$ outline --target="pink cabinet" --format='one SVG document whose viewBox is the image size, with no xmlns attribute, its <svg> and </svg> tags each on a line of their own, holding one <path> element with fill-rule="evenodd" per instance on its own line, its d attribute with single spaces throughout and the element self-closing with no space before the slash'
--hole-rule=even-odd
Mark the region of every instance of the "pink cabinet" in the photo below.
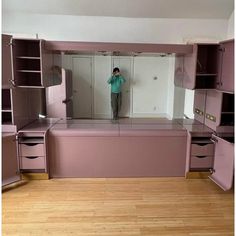
<svg viewBox="0 0 236 236">
<path fill-rule="evenodd" d="M 183 87 L 189 89 L 208 89 L 215 88 L 217 78 L 218 70 L 218 52 L 219 44 L 193 44 L 193 53 L 184 55 L 182 61 L 182 72 L 183 70 L 182 77 L 183 82 L 182 85 L 175 83 L 177 87 L 178 86 Z M 178 78 L 176 72 L 175 74 L 175 82 Z"/>
<path fill-rule="evenodd" d="M 217 83 L 217 89 L 228 92 L 234 92 L 234 40 L 226 40 L 228 41 L 221 42 L 220 45 L 220 53 L 221 51 L 220 60 L 220 74 Z"/>
<path fill-rule="evenodd" d="M 46 132 L 37 132 L 31 131 L 29 132 L 27 131 L 22 130 L 18 132 L 18 145 L 20 166 L 20 170 L 23 172 L 46 172 L 48 171 L 47 162 L 46 141 Z"/>
<path fill-rule="evenodd" d="M 233 132 L 234 122 L 234 94 L 228 93 L 224 93 L 220 91 L 214 90 L 196 90 L 194 97 L 194 118 L 202 123 L 206 125 L 210 128 L 216 131 L 223 132 Z"/>
<path fill-rule="evenodd" d="M 207 92 L 205 111 L 205 124 L 212 129 L 216 131 L 220 131 L 233 132 L 234 120 L 234 94 L 225 93 L 218 91 L 212 90 Z"/>
<path fill-rule="evenodd" d="M 12 39 L 11 41 L 13 72 L 12 85 L 19 87 L 46 87 L 62 83 L 61 82 L 60 77 L 60 71 L 58 67 L 54 66 L 53 55 L 52 53 L 46 50 L 44 45 L 46 41 L 37 39 Z"/>
<path fill-rule="evenodd" d="M 2 186 L 4 186 L 20 180 L 19 169 L 18 161 L 17 156 L 17 152 L 16 137 L 15 133 L 2 133 Z"/>
<path fill-rule="evenodd" d="M 214 135 L 212 139 L 214 143 L 215 141 L 215 148 L 214 163 L 212 175 L 210 177 L 211 181 L 212 180 L 218 185 L 225 191 L 231 189 L 232 185 L 233 185 L 234 167 L 234 142 L 233 138 L 223 138 L 225 139 L 215 136 Z"/>
<path fill-rule="evenodd" d="M 215 88 L 221 91 L 228 92 L 234 92 L 234 40 L 226 40 L 228 41 L 223 41 L 218 44 L 193 44 L 193 53 L 184 55 L 181 57 L 176 57 L 175 80 L 175 85 L 181 87 L 189 89 L 211 89 Z"/>
<path fill-rule="evenodd" d="M 10 88 L 11 86 L 12 77 L 12 73 L 11 54 L 11 49 L 10 44 L 12 37 L 11 35 L 6 35 L 2 34 L 2 88 Z"/>
</svg>

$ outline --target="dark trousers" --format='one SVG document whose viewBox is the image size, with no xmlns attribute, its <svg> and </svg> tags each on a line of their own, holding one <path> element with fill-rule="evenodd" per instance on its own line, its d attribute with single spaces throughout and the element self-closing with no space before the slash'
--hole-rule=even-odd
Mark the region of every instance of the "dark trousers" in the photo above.
<svg viewBox="0 0 236 236">
<path fill-rule="evenodd" d="M 118 114 L 121 108 L 121 93 L 111 93 L 111 105 L 113 112 L 113 119 L 118 119 Z"/>
</svg>

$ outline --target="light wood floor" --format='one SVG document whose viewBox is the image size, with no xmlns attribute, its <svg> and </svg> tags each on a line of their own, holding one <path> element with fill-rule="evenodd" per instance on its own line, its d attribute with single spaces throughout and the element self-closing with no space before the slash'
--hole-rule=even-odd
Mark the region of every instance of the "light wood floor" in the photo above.
<svg viewBox="0 0 236 236">
<path fill-rule="evenodd" d="M 32 181 L 13 189 L 3 192 L 2 197 L 2 225 L 3 235 L 8 236 L 14 235 L 25 236 L 31 235 L 36 236 L 42 236 L 47 235 L 54 236 L 70 236 L 74 235 L 85 236 L 141 236 L 163 236 L 223 236 L 234 235 L 233 230 L 234 218 L 233 205 L 234 197 L 233 192 L 225 192 L 208 180 L 198 180 L 179 178 L 140 178 L 138 179 L 65 179 L 39 180 Z"/>
</svg>

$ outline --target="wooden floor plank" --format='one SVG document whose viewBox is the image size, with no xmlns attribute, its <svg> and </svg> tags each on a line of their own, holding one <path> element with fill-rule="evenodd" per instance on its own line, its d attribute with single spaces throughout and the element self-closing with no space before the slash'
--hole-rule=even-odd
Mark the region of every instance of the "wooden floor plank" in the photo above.
<svg viewBox="0 0 236 236">
<path fill-rule="evenodd" d="M 5 236 L 17 235 L 21 236 L 36 235 L 65 236 L 69 235 L 90 236 L 158 236 L 230 236 L 234 235 L 234 195 L 233 191 L 225 192 L 210 181 L 205 179 L 161 178 L 134 178 L 104 179 L 66 179 L 34 180 L 9 190 L 3 192 L 2 197 L 2 231 Z"/>
</svg>

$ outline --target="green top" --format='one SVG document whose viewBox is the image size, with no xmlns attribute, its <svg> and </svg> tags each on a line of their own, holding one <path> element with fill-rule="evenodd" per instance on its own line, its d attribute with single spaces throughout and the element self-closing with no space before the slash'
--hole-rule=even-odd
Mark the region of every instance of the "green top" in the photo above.
<svg viewBox="0 0 236 236">
<path fill-rule="evenodd" d="M 114 93 L 120 93 L 121 91 L 121 85 L 126 82 L 125 78 L 120 75 L 116 76 L 111 76 L 107 82 L 109 83 L 107 84 L 111 84 L 111 92 Z"/>
</svg>

